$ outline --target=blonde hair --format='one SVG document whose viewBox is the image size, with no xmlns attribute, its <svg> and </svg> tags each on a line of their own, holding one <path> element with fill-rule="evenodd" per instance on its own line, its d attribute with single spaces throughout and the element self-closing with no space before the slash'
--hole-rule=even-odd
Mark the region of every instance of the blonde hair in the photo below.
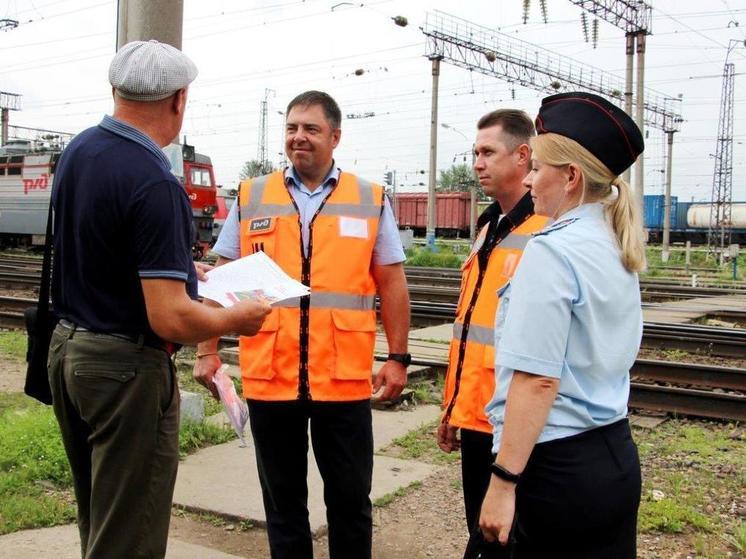
<svg viewBox="0 0 746 559">
<path fill-rule="evenodd" d="M 546 133 L 530 139 L 534 157 L 547 164 L 554 166 L 564 166 L 574 162 L 581 170 L 583 185 L 581 202 L 602 202 L 605 207 L 606 218 L 614 231 L 621 253 L 622 263 L 627 270 L 633 272 L 642 271 L 646 267 L 645 247 L 640 211 L 632 197 L 631 187 L 620 177 L 615 176 L 607 167 L 585 148 L 576 141 L 554 133 Z M 617 195 L 613 197 L 612 186 L 616 186 Z"/>
</svg>

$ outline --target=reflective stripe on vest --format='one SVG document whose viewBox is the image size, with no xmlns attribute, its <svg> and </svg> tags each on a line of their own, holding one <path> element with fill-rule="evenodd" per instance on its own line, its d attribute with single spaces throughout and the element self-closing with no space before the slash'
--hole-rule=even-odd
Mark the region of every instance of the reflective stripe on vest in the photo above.
<svg viewBox="0 0 746 559">
<path fill-rule="evenodd" d="M 370 218 L 380 217 L 382 207 L 374 202 L 373 184 L 366 180 L 358 178 L 358 183 L 360 195 L 360 204 L 332 203 L 325 204 L 321 212 L 325 215 Z M 297 214 L 294 204 L 270 204 L 261 202 L 269 175 L 258 177 L 252 181 L 250 200 L 248 204 L 240 205 L 240 214 L 242 219 L 250 219 L 255 217 L 278 216 L 289 216 Z"/>
<path fill-rule="evenodd" d="M 467 335 L 466 341 L 480 344 L 488 346 L 494 346 L 494 328 L 490 328 L 470 323 Z M 455 322 L 453 326 L 453 338 L 460 341 L 462 337 L 463 327 L 463 323 Z"/>
<path fill-rule="evenodd" d="M 361 295 L 341 293 L 317 292 L 310 293 L 310 308 L 334 308 L 339 309 L 369 311 L 375 308 L 376 295 Z M 272 306 L 290 308 L 299 307 L 300 299 L 296 297 L 277 302 Z"/>
</svg>

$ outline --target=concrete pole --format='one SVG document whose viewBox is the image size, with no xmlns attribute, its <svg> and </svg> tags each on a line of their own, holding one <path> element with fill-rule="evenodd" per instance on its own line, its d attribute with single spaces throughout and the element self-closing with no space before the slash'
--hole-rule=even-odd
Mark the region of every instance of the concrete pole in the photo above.
<svg viewBox="0 0 746 559">
<path fill-rule="evenodd" d="M 470 190 L 470 239 L 473 243 L 477 235 L 476 226 L 478 217 L 477 194 L 477 189 L 480 184 L 474 181 L 476 183 L 471 185 Z M 474 168 L 476 158 L 475 149 L 475 144 L 472 147 L 472 173 Z"/>
<path fill-rule="evenodd" d="M 638 32 L 636 36 L 637 40 L 637 59 L 636 108 L 635 121 L 644 137 L 644 80 L 645 58 L 645 50 L 646 36 L 644 32 Z M 644 209 L 644 155 L 640 155 L 635 164 L 635 191 L 640 215 L 643 215 Z"/>
<path fill-rule="evenodd" d="M 664 200 L 664 216 L 661 260 L 665 263 L 669 260 L 670 231 L 671 211 L 671 195 L 672 173 L 672 155 L 674 131 L 670 130 L 666 132 L 667 136 L 667 153 L 666 180 Z"/>
<path fill-rule="evenodd" d="M 3 107 L 0 111 L 0 146 L 4 146 L 8 143 L 9 127 L 9 109 Z"/>
<path fill-rule="evenodd" d="M 427 206 L 426 246 L 433 251 L 435 247 L 436 211 L 437 145 L 438 90 L 441 56 L 436 55 L 429 58 L 432 60 L 432 87 L 431 120 L 429 166 L 429 178 Z"/>
<path fill-rule="evenodd" d="M 635 36 L 631 33 L 626 33 L 626 65 L 625 80 L 624 103 L 624 110 L 630 117 L 634 118 L 632 109 L 633 99 L 633 95 L 632 91 L 633 85 L 633 75 L 634 53 Z M 629 184 L 631 183 L 630 176 L 631 170 L 628 168 L 622 175 L 623 179 Z"/>
<path fill-rule="evenodd" d="M 183 0 L 118 0 L 117 50 L 123 45 L 132 41 L 156 39 L 161 42 L 169 44 L 181 50 L 182 44 Z"/>
</svg>

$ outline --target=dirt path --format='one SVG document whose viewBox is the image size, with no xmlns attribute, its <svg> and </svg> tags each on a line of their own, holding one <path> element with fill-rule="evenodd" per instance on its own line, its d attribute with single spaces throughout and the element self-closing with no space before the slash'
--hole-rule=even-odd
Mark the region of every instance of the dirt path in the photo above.
<svg viewBox="0 0 746 559">
<path fill-rule="evenodd" d="M 420 486 L 407 489 L 405 494 L 384 507 L 374 507 L 374 526 L 373 557 L 377 559 L 450 559 L 461 557 L 466 541 L 466 534 L 460 486 L 460 464 L 454 464 L 443 469 L 441 473 L 428 479 Z M 265 530 L 257 527 L 242 530 L 240 525 L 215 518 L 201 517 L 176 511 L 172 516 L 171 535 L 181 540 L 206 546 L 239 556 L 254 559 L 262 559 L 269 556 Z M 314 544 L 315 559 L 328 559 L 327 536 L 319 536 Z"/>
<path fill-rule="evenodd" d="M 3 356 L 0 359 L 0 392 L 22 392 L 24 386 L 26 370 L 26 364 L 11 358 Z"/>
</svg>

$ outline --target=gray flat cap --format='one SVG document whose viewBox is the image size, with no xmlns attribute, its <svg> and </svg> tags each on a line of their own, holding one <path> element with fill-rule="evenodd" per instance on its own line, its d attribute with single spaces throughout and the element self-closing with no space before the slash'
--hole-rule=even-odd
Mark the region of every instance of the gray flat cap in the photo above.
<svg viewBox="0 0 746 559">
<path fill-rule="evenodd" d="M 109 81 L 122 98 L 138 101 L 155 101 L 167 98 L 188 85 L 196 78 L 198 71 L 193 62 L 179 50 L 168 44 L 151 41 L 134 41 L 122 46 L 113 59 L 109 69 Z"/>
</svg>

